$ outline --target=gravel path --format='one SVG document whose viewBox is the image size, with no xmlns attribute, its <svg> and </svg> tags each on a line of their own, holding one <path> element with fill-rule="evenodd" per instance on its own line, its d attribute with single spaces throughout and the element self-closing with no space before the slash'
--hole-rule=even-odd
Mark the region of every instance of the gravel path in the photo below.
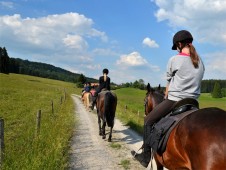
<svg viewBox="0 0 226 170">
<path fill-rule="evenodd" d="M 72 95 L 75 105 L 75 112 L 76 120 L 78 120 L 77 126 L 75 128 L 74 135 L 72 139 L 71 145 L 70 156 L 70 164 L 69 169 L 72 170 L 122 170 L 127 168 L 121 164 L 125 161 L 129 162 L 127 169 L 135 170 L 146 169 L 134 160 L 130 153 L 131 149 L 138 150 L 142 143 L 142 137 L 121 123 L 119 120 L 115 119 L 115 124 L 113 129 L 112 138 L 112 142 L 107 142 L 108 134 L 104 140 L 99 136 L 97 119 L 96 110 L 92 111 L 87 111 L 84 106 L 79 96 L 75 95 Z M 117 146 L 122 146 L 118 149 L 113 147 L 110 145 Z M 110 132 L 108 126 L 106 129 L 106 133 Z M 147 169 L 150 169 L 150 163 L 149 166 Z"/>
</svg>

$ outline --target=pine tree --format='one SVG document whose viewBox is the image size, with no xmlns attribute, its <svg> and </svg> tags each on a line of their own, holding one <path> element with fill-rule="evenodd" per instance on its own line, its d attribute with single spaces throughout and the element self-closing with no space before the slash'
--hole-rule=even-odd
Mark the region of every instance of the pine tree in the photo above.
<svg viewBox="0 0 226 170">
<path fill-rule="evenodd" d="M 7 51 L 5 47 L 3 48 L 0 47 L 0 72 L 3 73 L 8 74 L 9 72 L 9 57 Z"/>
<path fill-rule="evenodd" d="M 215 98 L 222 98 L 221 88 L 219 82 L 215 82 L 214 87 L 212 94 L 212 97 Z"/>
</svg>

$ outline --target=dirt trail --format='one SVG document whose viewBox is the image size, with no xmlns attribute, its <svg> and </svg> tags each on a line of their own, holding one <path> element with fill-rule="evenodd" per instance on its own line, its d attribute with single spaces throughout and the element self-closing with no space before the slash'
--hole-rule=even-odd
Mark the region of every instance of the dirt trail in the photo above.
<svg viewBox="0 0 226 170">
<path fill-rule="evenodd" d="M 137 151 L 142 144 L 142 137 L 121 123 L 119 120 L 115 119 L 115 124 L 113 129 L 112 138 L 112 143 L 107 141 L 108 135 L 104 141 L 100 135 L 99 137 L 96 111 L 87 111 L 81 101 L 80 97 L 76 95 L 72 95 L 76 107 L 75 114 L 76 118 L 78 121 L 77 125 L 75 128 L 74 135 L 72 139 L 70 155 L 70 169 L 73 170 L 116 170 L 125 169 L 121 164 L 123 160 L 129 161 L 129 169 L 133 170 L 146 169 L 131 157 L 130 151 L 133 149 Z M 118 149 L 111 147 L 111 143 L 122 146 Z M 106 133 L 109 133 L 109 128 L 107 126 Z M 149 166 L 147 169 L 150 169 L 150 163 Z M 155 170 L 155 164 L 154 167 Z"/>
</svg>

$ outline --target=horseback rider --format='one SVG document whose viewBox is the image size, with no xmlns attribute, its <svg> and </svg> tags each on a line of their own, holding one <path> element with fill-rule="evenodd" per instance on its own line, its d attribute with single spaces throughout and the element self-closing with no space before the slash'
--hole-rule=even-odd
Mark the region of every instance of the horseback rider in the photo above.
<svg viewBox="0 0 226 170">
<path fill-rule="evenodd" d="M 153 124 L 160 120 L 163 117 L 167 115 L 172 108 L 175 103 L 185 98 L 190 98 L 197 99 L 200 95 L 200 91 L 201 81 L 203 77 L 205 69 L 201 59 L 197 53 L 192 43 L 193 38 L 190 32 L 186 30 L 181 30 L 176 33 L 173 38 L 173 43 L 172 50 L 176 50 L 180 53 L 169 59 L 167 67 L 167 82 L 165 96 L 165 100 L 152 110 L 145 118 L 144 123 L 144 127 L 142 153 L 139 154 L 132 150 L 131 153 L 134 157 L 137 160 L 145 167 L 147 167 L 149 163 L 151 158 L 150 135 L 152 128 Z"/>
<path fill-rule="evenodd" d="M 84 84 L 84 89 L 83 89 L 81 98 L 83 98 L 84 93 L 89 92 L 90 92 L 91 88 L 91 84 L 92 83 L 88 82 Z"/>
<path fill-rule="evenodd" d="M 103 70 L 103 76 L 100 76 L 99 79 L 99 85 L 96 91 L 96 92 L 93 97 L 93 101 L 91 109 L 93 110 L 95 103 L 96 105 L 96 101 L 98 94 L 102 91 L 100 90 L 107 89 L 105 90 L 110 90 L 110 77 L 108 77 L 109 70 L 106 68 L 104 69 Z"/>
</svg>

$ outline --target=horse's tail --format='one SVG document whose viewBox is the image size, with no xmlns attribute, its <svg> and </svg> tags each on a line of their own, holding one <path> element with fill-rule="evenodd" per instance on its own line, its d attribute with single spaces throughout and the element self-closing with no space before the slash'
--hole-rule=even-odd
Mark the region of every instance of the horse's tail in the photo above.
<svg viewBox="0 0 226 170">
<path fill-rule="evenodd" d="M 108 127 L 113 127 L 114 125 L 114 121 L 116 106 L 116 102 L 117 102 L 115 97 L 111 92 L 107 92 L 105 95 L 104 104 L 104 112 L 105 114 Z"/>
</svg>

